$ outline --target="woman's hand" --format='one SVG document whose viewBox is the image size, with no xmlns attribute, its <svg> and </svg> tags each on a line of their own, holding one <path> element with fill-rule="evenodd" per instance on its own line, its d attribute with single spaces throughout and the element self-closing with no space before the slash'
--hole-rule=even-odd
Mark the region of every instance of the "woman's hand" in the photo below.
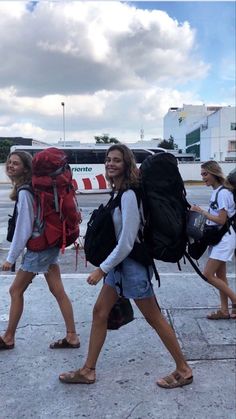
<svg viewBox="0 0 236 419">
<path fill-rule="evenodd" d="M 105 274 L 102 270 L 101 268 L 98 268 L 91 273 L 90 274 L 87 279 L 88 284 L 93 285 L 97 285 L 98 282 L 103 278 Z"/>
<path fill-rule="evenodd" d="M 8 271 L 11 270 L 12 264 L 6 261 L 5 261 L 2 266 L 2 270 L 4 271 Z"/>
<path fill-rule="evenodd" d="M 200 213 L 204 212 L 203 211 L 198 205 L 194 204 L 192 205 L 191 205 L 190 209 L 191 211 L 195 211 Z"/>
<path fill-rule="evenodd" d="M 199 207 L 198 205 L 194 204 L 192 206 L 191 204 L 190 210 L 198 212 L 205 216 L 207 219 L 221 225 L 224 225 L 227 219 L 227 213 L 225 209 L 221 209 L 219 212 L 219 215 L 213 215 L 211 214 L 207 211 Z"/>
</svg>

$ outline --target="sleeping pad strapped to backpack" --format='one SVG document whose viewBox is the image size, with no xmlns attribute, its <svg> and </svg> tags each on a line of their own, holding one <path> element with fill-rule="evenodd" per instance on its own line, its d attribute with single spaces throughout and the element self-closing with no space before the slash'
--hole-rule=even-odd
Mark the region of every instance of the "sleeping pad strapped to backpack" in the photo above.
<svg viewBox="0 0 236 419">
<path fill-rule="evenodd" d="M 35 219 L 34 228 L 32 236 L 27 243 L 27 249 L 34 251 L 41 251 L 51 247 L 57 246 L 61 248 L 63 252 L 66 247 L 74 243 L 79 236 L 79 225 L 81 221 L 81 215 L 79 211 L 76 199 L 75 190 L 71 169 L 67 162 L 67 157 L 63 150 L 52 147 L 43 150 L 35 154 L 32 163 L 32 186 L 35 198 Z"/>
</svg>

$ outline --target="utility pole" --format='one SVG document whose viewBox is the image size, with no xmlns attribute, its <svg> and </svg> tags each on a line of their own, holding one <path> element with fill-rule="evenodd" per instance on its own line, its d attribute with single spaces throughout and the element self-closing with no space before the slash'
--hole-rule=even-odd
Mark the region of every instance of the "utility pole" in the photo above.
<svg viewBox="0 0 236 419">
<path fill-rule="evenodd" d="M 142 142 L 144 138 L 144 130 L 142 127 L 140 130 L 140 138 Z"/>
<path fill-rule="evenodd" d="M 65 103 L 63 102 L 61 102 L 62 107 L 63 111 L 63 134 L 64 148 L 65 146 Z"/>
</svg>

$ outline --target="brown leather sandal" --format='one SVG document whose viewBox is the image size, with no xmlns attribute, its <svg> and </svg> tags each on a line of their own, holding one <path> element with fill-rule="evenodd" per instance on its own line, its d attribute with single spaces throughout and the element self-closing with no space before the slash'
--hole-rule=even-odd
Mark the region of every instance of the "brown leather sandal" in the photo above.
<svg viewBox="0 0 236 419">
<path fill-rule="evenodd" d="M 85 376 L 86 375 L 81 374 L 81 369 L 75 371 L 71 371 L 67 373 L 63 373 L 59 376 L 59 380 L 64 383 L 69 384 L 91 384 L 95 383 L 95 379 L 90 379 Z M 85 367 L 88 368 L 90 370 L 94 370 L 95 372 L 95 368 L 91 368 Z"/>
<path fill-rule="evenodd" d="M 66 338 L 62 338 L 64 339 L 58 339 L 60 340 L 51 343 L 49 347 L 52 349 L 69 349 L 80 348 L 80 342 L 76 343 L 77 344 L 73 344 L 69 342 L 68 342 Z"/>
<path fill-rule="evenodd" d="M 171 389 L 179 387 L 183 387 L 183 386 L 191 384 L 193 381 L 193 376 L 191 376 L 187 378 L 185 378 L 178 373 L 179 372 L 175 372 L 157 381 L 157 385 L 160 387 L 167 389 Z"/>
<path fill-rule="evenodd" d="M 14 349 L 14 343 L 12 344 L 8 344 L 4 341 L 2 337 L 0 335 L 0 350 L 9 350 Z"/>
<path fill-rule="evenodd" d="M 211 314 L 207 315 L 207 319 L 212 320 L 228 320 L 230 319 L 230 315 L 228 314 L 223 313 L 221 310 L 217 310 L 216 312 L 212 312 Z"/>
<path fill-rule="evenodd" d="M 232 320 L 236 320 L 236 303 L 233 303 L 232 305 L 232 309 L 230 317 Z"/>
</svg>

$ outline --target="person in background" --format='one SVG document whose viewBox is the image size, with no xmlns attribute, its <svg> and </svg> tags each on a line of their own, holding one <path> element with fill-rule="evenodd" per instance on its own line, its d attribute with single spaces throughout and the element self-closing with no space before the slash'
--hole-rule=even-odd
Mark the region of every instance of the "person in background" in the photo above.
<svg viewBox="0 0 236 419">
<path fill-rule="evenodd" d="M 217 245 L 208 247 L 208 259 L 205 267 L 203 273 L 207 278 L 209 283 L 219 290 L 220 296 L 220 307 L 218 310 L 207 315 L 208 320 L 224 320 L 232 319 L 236 320 L 236 294 L 229 288 L 226 273 L 226 266 L 227 262 L 232 260 L 234 254 L 236 242 L 236 238 L 235 231 L 231 225 L 229 230 Z M 215 161 L 211 160 L 201 164 L 201 175 L 207 187 L 212 187 L 213 191 L 211 197 L 208 211 L 204 210 L 196 205 L 191 205 L 192 210 L 200 212 L 206 216 L 208 225 L 224 225 L 227 219 L 231 217 L 235 214 L 235 204 L 231 186 L 225 178 L 220 165 Z M 230 299 L 232 303 L 231 313 L 230 314 L 228 303 Z M 217 191 L 218 193 L 217 201 L 218 205 L 215 204 Z"/>
<path fill-rule="evenodd" d="M 24 293 L 37 273 L 44 273 L 44 275 L 51 293 L 55 296 L 65 322 L 66 328 L 66 337 L 50 344 L 50 348 L 54 349 L 65 348 L 79 348 L 80 344 L 75 327 L 73 311 L 71 303 L 64 289 L 57 260 L 59 252 L 59 247 L 54 247 L 38 252 L 34 252 L 27 250 L 23 257 L 21 264 L 14 280 L 10 288 L 11 303 L 8 326 L 4 334 L 0 338 L 0 350 L 9 350 L 14 348 L 15 344 L 15 335 L 17 327 L 23 311 L 24 301 Z M 8 157 L 6 163 L 6 172 L 12 183 L 13 187 L 10 197 L 13 201 L 17 201 L 17 214 L 15 230 L 6 261 L 2 265 L 2 271 L 9 271 L 15 263 L 17 259 L 22 253 L 28 241 L 32 234 L 34 222 L 34 199 L 29 187 L 31 183 L 32 173 L 32 158 L 29 153 L 22 151 L 13 151 Z M 20 189 L 24 185 L 28 185 L 28 189 Z"/>
<path fill-rule="evenodd" d="M 115 207 L 113 214 L 113 220 L 118 243 L 108 257 L 88 276 L 87 283 L 93 286 L 97 285 L 104 277 L 104 283 L 94 307 L 93 314 L 93 319 L 87 358 L 81 369 L 67 373 L 63 373 L 58 377 L 63 383 L 92 384 L 96 381 L 95 367 L 106 337 L 108 316 L 119 295 L 121 284 L 123 291 L 123 295 L 128 298 L 132 298 L 150 326 L 157 332 L 163 343 L 174 359 L 176 367 L 172 373 L 157 381 L 158 386 L 168 389 L 185 386 L 193 382 L 192 370 L 185 359 L 178 342 L 174 331 L 162 314 L 156 299 L 150 279 L 152 275 L 152 267 L 147 268 L 129 257 L 131 251 L 137 238 L 141 223 L 141 216 L 135 192 L 131 189 L 139 186 L 139 177 L 133 153 L 129 148 L 122 144 L 110 146 L 106 154 L 105 166 L 106 176 L 109 181 L 114 192 L 114 198 L 122 191 L 121 208 Z M 115 268 L 121 264 L 121 269 Z"/>
</svg>

